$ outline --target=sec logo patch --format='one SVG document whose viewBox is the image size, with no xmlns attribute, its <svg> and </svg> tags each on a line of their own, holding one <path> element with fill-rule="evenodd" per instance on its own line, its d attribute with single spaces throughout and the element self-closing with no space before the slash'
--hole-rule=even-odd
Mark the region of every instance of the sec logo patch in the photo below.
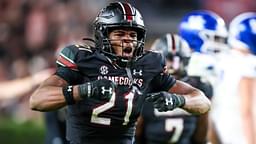
<svg viewBox="0 0 256 144">
<path fill-rule="evenodd" d="M 108 74 L 108 67 L 104 65 L 100 67 L 100 72 L 103 76 L 104 75 Z"/>
</svg>

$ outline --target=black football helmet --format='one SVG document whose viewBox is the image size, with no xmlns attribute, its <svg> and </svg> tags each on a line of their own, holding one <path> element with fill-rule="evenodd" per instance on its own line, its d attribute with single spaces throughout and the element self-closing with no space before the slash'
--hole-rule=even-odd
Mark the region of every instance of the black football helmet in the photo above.
<svg viewBox="0 0 256 144">
<path fill-rule="evenodd" d="M 111 31 L 111 30 L 119 28 L 128 28 L 136 31 L 137 33 L 137 45 L 133 54 L 133 59 L 137 58 L 143 54 L 144 44 L 146 32 L 143 19 L 139 11 L 128 3 L 118 2 L 113 2 L 115 3 L 111 3 L 100 11 L 94 22 L 94 31 L 96 46 L 96 48 L 99 48 L 102 52 L 106 54 L 112 58 L 115 58 L 123 61 L 127 61 L 128 60 L 121 56 L 116 56 L 111 46 L 109 37 L 108 36 Z"/>
<path fill-rule="evenodd" d="M 151 50 L 158 52 L 160 52 L 167 60 L 172 62 L 171 66 L 167 68 L 169 69 L 168 70 L 171 74 L 180 76 L 186 74 L 186 69 L 188 65 L 188 63 L 192 53 L 192 51 L 187 42 L 182 38 L 179 35 L 175 34 L 168 33 L 163 36 L 163 37 L 156 39 L 153 43 L 151 47 Z"/>
</svg>

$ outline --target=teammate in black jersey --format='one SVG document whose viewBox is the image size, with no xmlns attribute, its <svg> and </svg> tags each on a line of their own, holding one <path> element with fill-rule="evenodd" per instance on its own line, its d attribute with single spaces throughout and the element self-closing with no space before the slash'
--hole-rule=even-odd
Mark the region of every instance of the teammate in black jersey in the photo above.
<svg viewBox="0 0 256 144">
<path fill-rule="evenodd" d="M 64 48 L 61 52 L 57 60 L 58 68 L 55 74 L 45 81 L 41 85 L 32 95 L 30 99 L 30 105 L 31 109 L 41 111 L 49 111 L 61 108 L 67 105 L 67 138 L 70 143 L 75 144 L 134 144 L 135 125 L 143 104 L 145 100 L 153 102 L 155 107 L 160 111 L 165 111 L 172 110 L 179 107 L 193 114 L 203 114 L 210 110 L 210 101 L 201 91 L 183 82 L 176 80 L 169 74 L 165 72 L 165 58 L 160 54 L 148 51 L 144 51 L 145 29 L 143 20 L 138 10 L 133 7 L 128 3 L 115 2 L 110 4 L 101 10 L 94 22 L 95 46 L 83 45 L 72 45 Z"/>
<path fill-rule="evenodd" d="M 208 115 L 206 114 L 198 116 L 192 116 L 186 112 L 180 109 L 176 109 L 172 111 L 164 112 L 160 112 L 153 107 L 152 103 L 146 102 L 142 110 L 141 116 L 138 121 L 136 133 L 136 140 L 138 144 L 170 144 L 174 143 L 181 144 L 205 144 L 207 140 L 207 135 Z M 154 42 L 151 48 L 153 50 L 155 50 L 163 54 L 166 58 L 166 62 L 168 70 L 176 79 L 186 82 L 197 88 L 203 91 L 210 99 L 213 94 L 213 90 L 210 83 L 206 81 L 201 79 L 200 77 L 188 76 L 186 72 L 186 68 L 191 54 L 191 50 L 188 45 L 187 42 L 177 35 L 168 33 Z"/>
</svg>

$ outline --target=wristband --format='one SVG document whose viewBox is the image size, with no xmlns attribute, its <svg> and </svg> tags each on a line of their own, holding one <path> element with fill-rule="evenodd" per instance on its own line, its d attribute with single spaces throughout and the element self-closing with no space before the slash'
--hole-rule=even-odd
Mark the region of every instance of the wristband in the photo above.
<svg viewBox="0 0 256 144">
<path fill-rule="evenodd" d="M 92 94 L 92 83 L 88 82 L 89 83 L 85 83 L 80 85 L 78 85 L 79 96 L 80 94 L 81 99 L 84 99 L 90 97 Z"/>
<path fill-rule="evenodd" d="M 183 107 L 185 104 L 185 100 L 184 96 L 179 95 L 175 94 L 173 94 L 173 98 L 175 99 L 175 104 L 176 102 L 177 107 Z"/>
<path fill-rule="evenodd" d="M 66 102 L 68 106 L 69 105 L 75 104 L 75 101 L 73 95 L 73 86 L 71 85 L 67 85 L 69 86 L 64 86 L 62 89 L 63 94 Z"/>
</svg>

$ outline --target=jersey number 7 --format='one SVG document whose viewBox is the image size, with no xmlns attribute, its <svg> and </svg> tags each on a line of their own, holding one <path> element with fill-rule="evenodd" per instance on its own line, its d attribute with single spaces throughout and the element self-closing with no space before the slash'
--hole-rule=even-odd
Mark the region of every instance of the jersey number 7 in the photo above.
<svg viewBox="0 0 256 144">
<path fill-rule="evenodd" d="M 171 119 L 166 119 L 165 122 L 165 130 L 168 132 L 173 131 L 173 134 L 169 141 L 169 142 L 174 143 L 178 142 L 179 139 L 182 133 L 184 126 L 183 122 L 184 124 L 184 122 L 182 118 L 169 118 Z"/>
</svg>

